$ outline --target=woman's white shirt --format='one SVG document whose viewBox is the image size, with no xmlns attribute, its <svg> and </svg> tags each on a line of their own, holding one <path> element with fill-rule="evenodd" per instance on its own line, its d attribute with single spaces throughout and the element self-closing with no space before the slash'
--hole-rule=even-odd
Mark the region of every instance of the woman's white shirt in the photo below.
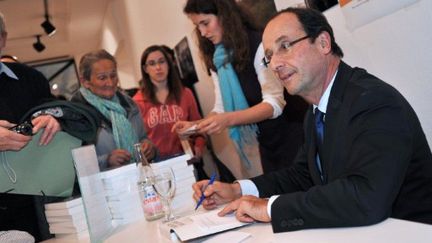
<svg viewBox="0 0 432 243">
<path fill-rule="evenodd" d="M 271 105 L 273 109 L 273 114 L 272 118 L 276 118 L 281 115 L 284 107 L 286 103 L 284 99 L 283 92 L 284 88 L 280 81 L 278 80 L 270 69 L 265 67 L 262 63 L 262 60 L 264 56 L 264 51 L 262 43 L 258 47 L 254 60 L 254 67 L 261 87 L 262 95 L 262 102 L 265 102 Z M 223 113 L 224 111 L 223 103 L 220 89 L 218 76 L 216 72 L 211 71 L 211 76 L 214 83 L 215 89 L 215 102 L 213 107 L 212 112 L 219 113 Z"/>
</svg>

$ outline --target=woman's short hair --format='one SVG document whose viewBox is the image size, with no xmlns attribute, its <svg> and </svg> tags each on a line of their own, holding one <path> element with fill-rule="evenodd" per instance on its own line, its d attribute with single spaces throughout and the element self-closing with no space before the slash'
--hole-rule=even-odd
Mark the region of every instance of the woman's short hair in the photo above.
<svg viewBox="0 0 432 243">
<path fill-rule="evenodd" d="M 115 69 L 117 69 L 117 63 L 114 57 L 104 49 L 100 49 L 100 50 L 93 51 L 85 54 L 81 58 L 79 65 L 79 76 L 85 80 L 90 80 L 93 66 L 93 64 L 99 61 L 104 59 L 112 61 L 114 65 Z"/>
</svg>

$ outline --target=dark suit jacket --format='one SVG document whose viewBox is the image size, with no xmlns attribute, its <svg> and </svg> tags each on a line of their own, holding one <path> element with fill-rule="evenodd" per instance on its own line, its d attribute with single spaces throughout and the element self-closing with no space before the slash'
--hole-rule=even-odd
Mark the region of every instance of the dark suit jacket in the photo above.
<svg viewBox="0 0 432 243">
<path fill-rule="evenodd" d="M 257 186 L 261 197 L 280 195 L 272 205 L 271 212 L 272 224 L 274 232 L 290 231 L 308 228 L 356 226 L 373 224 L 390 217 L 412 220 L 421 222 L 432 223 L 432 158 L 430 149 L 418 119 L 411 106 L 397 90 L 362 69 L 352 68 L 341 61 L 330 95 L 325 120 L 325 129 L 323 151 L 321 155 L 325 181 L 321 181 L 315 162 L 316 149 L 315 140 L 314 118 L 311 107 L 306 116 L 304 125 L 306 140 L 299 152 L 294 166 L 284 170 L 251 179 Z"/>
</svg>

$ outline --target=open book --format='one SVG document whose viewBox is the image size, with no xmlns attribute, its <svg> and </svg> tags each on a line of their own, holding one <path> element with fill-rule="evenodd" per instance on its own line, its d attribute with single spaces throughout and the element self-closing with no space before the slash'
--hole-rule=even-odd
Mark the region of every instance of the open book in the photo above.
<svg viewBox="0 0 432 243">
<path fill-rule="evenodd" d="M 162 235 L 169 237 L 173 234 L 181 241 L 185 241 L 217 233 L 236 228 L 247 225 L 249 223 L 244 223 L 237 220 L 234 214 L 230 214 L 220 218 L 217 214 L 221 209 L 215 209 L 217 210 L 208 211 L 201 213 L 183 217 L 169 222 L 161 223 L 159 226 Z"/>
</svg>

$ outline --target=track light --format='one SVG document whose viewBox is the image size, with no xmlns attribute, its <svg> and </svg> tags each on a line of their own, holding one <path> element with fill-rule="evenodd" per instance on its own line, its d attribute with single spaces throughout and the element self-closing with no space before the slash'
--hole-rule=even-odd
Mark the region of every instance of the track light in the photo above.
<svg viewBox="0 0 432 243">
<path fill-rule="evenodd" d="M 44 0 L 45 14 L 45 20 L 41 25 L 45 32 L 48 36 L 51 36 L 55 34 L 56 30 L 55 26 L 51 23 L 49 19 L 48 6 L 48 0 Z"/>
<path fill-rule="evenodd" d="M 45 45 L 40 41 L 40 37 L 42 36 L 38 35 L 36 37 L 37 41 L 34 43 L 33 44 L 34 49 L 38 52 L 42 52 L 45 48 Z"/>
<path fill-rule="evenodd" d="M 48 36 L 51 36 L 55 34 L 56 30 L 55 26 L 53 26 L 51 22 L 50 22 L 48 18 L 46 18 L 46 19 L 41 25 L 45 32 Z"/>
</svg>

